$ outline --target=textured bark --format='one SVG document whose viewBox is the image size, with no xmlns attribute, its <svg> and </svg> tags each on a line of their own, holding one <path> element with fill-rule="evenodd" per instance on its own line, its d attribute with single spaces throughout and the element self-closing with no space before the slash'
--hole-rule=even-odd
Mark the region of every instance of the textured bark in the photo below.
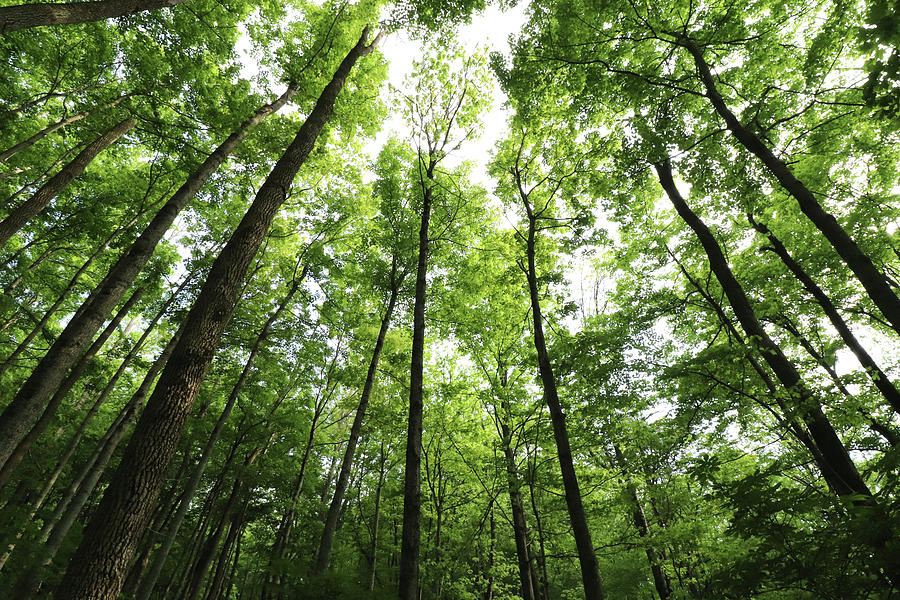
<svg viewBox="0 0 900 600">
<path fill-rule="evenodd" d="M 333 497 L 326 516 L 323 532 L 320 542 L 314 572 L 318 574 L 324 574 L 328 567 L 331 550 L 344 495 L 347 489 L 354 458 L 370 396 L 373 388 L 379 360 L 382 349 L 403 280 L 403 275 L 398 275 L 395 258 L 392 267 L 390 296 L 372 354 L 367 374 L 352 425 L 347 445 L 343 458 Z"/>
<path fill-rule="evenodd" d="M 375 493 L 373 521 L 371 532 L 371 536 L 369 558 L 369 573 L 368 588 L 370 592 L 375 589 L 377 566 L 377 556 L 379 527 L 381 512 L 381 499 L 386 469 L 387 456 L 385 452 L 384 443 L 382 440 L 380 451 L 379 478 Z"/>
<path fill-rule="evenodd" d="M 25 381 L 16 395 L 0 416 L 0 464 L 6 456 L 38 417 L 49 397 L 107 317 L 133 283 L 176 217 L 217 169 L 247 136 L 252 127 L 283 106 L 297 90 L 290 85 L 286 92 L 274 102 L 260 108 L 212 152 L 158 212 L 127 252 L 123 254 L 73 318 L 69 322 L 29 378 Z"/>
<path fill-rule="evenodd" d="M 57 122 L 46 127 L 40 131 L 0 153 L 0 165 L 4 164 L 7 160 L 19 152 L 27 149 L 45 137 L 72 123 L 79 121 L 98 112 L 113 107 L 129 96 L 123 95 L 93 110 L 75 114 L 67 117 Z"/>
<path fill-rule="evenodd" d="M 802 212 L 822 233 L 860 282 L 874 303 L 894 329 L 900 334 L 900 301 L 886 278 L 831 214 L 826 211 L 805 184 L 795 177 L 792 171 L 752 129 L 744 126 L 729 108 L 718 91 L 714 77 L 704 58 L 702 49 L 688 40 L 682 38 L 678 42 L 691 54 L 708 98 L 719 116 L 724 120 L 729 131 L 745 148 L 758 157 L 786 191 L 795 198 Z"/>
<path fill-rule="evenodd" d="M 54 176 L 31 197 L 13 210 L 0 224 L 0 247 L 5 246 L 9 239 L 47 206 L 70 182 L 81 174 L 97 155 L 115 142 L 136 125 L 136 120 L 132 118 L 127 118 L 114 126 L 88 145 L 70 162 L 58 173 Z"/>
<path fill-rule="evenodd" d="M 99 0 L 92 2 L 82 2 L 14 5 L 0 8 L 0 33 L 20 30 L 35 27 L 74 24 L 99 21 L 124 16 L 138 12 L 175 6 L 186 0 Z"/>
<path fill-rule="evenodd" d="M 36 441 L 51 423 L 59 407 L 72 388 L 90 364 L 96 355 L 143 294 L 145 289 L 141 288 L 134 293 L 110 322 L 75 366 L 53 396 L 39 419 L 10 455 L 0 471 L 0 488 L 4 487 L 32 444 Z"/>
<path fill-rule="evenodd" d="M 670 164 L 668 160 L 654 165 L 663 188 L 680 216 L 694 232 L 707 254 L 711 268 L 719 281 L 735 313 L 745 332 L 796 404 L 795 410 L 800 414 L 818 451 L 814 457 L 821 472 L 837 496 L 848 496 L 854 504 L 878 508 L 878 506 L 845 447 L 819 404 L 811 394 L 794 366 L 768 335 L 757 318 L 742 287 L 733 274 L 720 247 L 711 232 L 698 216 L 691 211 L 675 185 Z M 885 544 L 894 536 L 890 530 L 884 530 L 875 538 L 869 537 L 868 542 L 877 556 L 877 560 L 893 581 L 900 581 L 900 558 L 885 552 Z"/>
<path fill-rule="evenodd" d="M 300 286 L 303 274 L 294 283 L 283 299 L 264 324 L 252 347 L 244 366 L 234 385 L 202 451 L 198 462 L 186 486 L 177 508 L 166 530 L 166 537 L 154 556 L 151 568 L 142 581 L 135 596 L 136 600 L 147 600 L 150 596 L 176 538 L 179 529 L 187 513 L 225 424 L 254 365 L 256 357 L 267 339 L 272 326 L 279 318 Z"/>
<path fill-rule="evenodd" d="M 857 339 L 829 297 L 815 282 L 796 260 L 792 257 L 783 244 L 765 225 L 756 221 L 752 215 L 748 215 L 749 222 L 757 231 L 766 236 L 771 245 L 771 250 L 776 254 L 812 297 L 817 301 L 847 347 L 851 351 L 881 394 L 894 411 L 900 414 L 900 393 L 891 381 Z"/>
<path fill-rule="evenodd" d="M 298 171 L 313 148 L 319 133 L 333 112 L 334 103 L 356 61 L 370 52 L 378 40 L 367 46 L 368 26 L 358 42 L 341 63 L 294 140 L 276 164 L 257 194 L 251 206 L 213 266 L 207 279 L 185 322 L 184 331 L 146 407 L 120 465 L 94 516 L 87 526 L 81 543 L 55 595 L 56 600 L 113 600 L 119 593 L 137 544 L 145 530 L 197 393 L 217 347 L 223 330 L 232 314 L 241 283 Z"/>
<path fill-rule="evenodd" d="M 423 381 L 426 289 L 428 245 L 428 229 L 434 185 L 430 183 L 423 191 L 423 204 L 420 225 L 413 319 L 413 332 L 408 419 L 405 460 L 403 518 L 399 572 L 399 600 L 417 600 L 419 593 L 418 587 L 421 507 L 421 463 L 423 416 Z M 429 182 L 433 180 L 435 164 L 433 159 L 428 166 L 426 175 Z"/>
<path fill-rule="evenodd" d="M 520 181 L 519 194 L 528 217 L 529 224 L 527 236 L 527 276 L 533 323 L 533 335 L 545 400 L 550 413 L 557 450 L 568 512 L 576 544 L 586 600 L 602 600 L 604 596 L 598 564 L 585 514 L 571 450 L 565 418 L 559 399 L 555 379 L 545 341 L 537 278 L 535 256 L 535 241 L 538 216 L 534 212 Z"/>
</svg>

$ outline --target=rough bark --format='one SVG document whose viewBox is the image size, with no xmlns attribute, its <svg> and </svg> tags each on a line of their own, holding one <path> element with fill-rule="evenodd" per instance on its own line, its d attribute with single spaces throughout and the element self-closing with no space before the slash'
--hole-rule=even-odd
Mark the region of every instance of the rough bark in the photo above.
<svg viewBox="0 0 900 600">
<path fill-rule="evenodd" d="M 277 100 L 260 108 L 216 148 L 168 200 L 125 254 L 121 256 L 76 315 L 69 322 L 29 378 L 25 381 L 16 395 L 0 416 L 0 464 L 38 417 L 49 397 L 95 333 L 132 284 L 179 213 L 198 192 L 202 186 L 246 137 L 254 126 L 286 104 L 297 90 L 294 86 L 290 86 Z"/>
<path fill-rule="evenodd" d="M 872 300 L 895 330 L 900 334 L 900 301 L 886 278 L 831 214 L 824 209 L 815 196 L 793 173 L 786 163 L 777 157 L 769 146 L 751 129 L 743 125 L 727 105 L 719 92 L 709 66 L 704 58 L 702 49 L 690 41 L 679 37 L 679 43 L 691 54 L 708 98 L 717 113 L 724 120 L 729 131 L 746 149 L 759 158 L 780 184 L 797 202 L 802 212 L 822 233 L 857 278 Z"/>
<path fill-rule="evenodd" d="M 99 21 L 124 16 L 138 12 L 176 6 L 186 0 L 100 0 L 92 2 L 54 3 L 40 4 L 23 4 L 0 8 L 0 33 L 20 30 L 35 27 L 74 24 Z"/>
<path fill-rule="evenodd" d="M 119 593 L 137 544 L 145 530 L 195 397 L 216 349 L 223 330 L 233 311 L 241 283 L 298 171 L 313 148 L 319 133 L 333 112 L 334 103 L 355 63 L 370 52 L 379 38 L 367 45 L 369 30 L 366 26 L 359 41 L 343 60 L 294 140 L 276 164 L 257 194 L 251 206 L 213 266 L 207 280 L 187 317 L 183 333 L 138 424 L 121 463 L 94 516 L 87 526 L 81 543 L 55 595 L 56 600 L 113 600 Z"/>
<path fill-rule="evenodd" d="M 6 245 L 10 238 L 39 213 L 75 178 L 82 174 L 87 167 L 100 153 L 115 142 L 136 125 L 136 120 L 132 118 L 127 118 L 114 126 L 85 147 L 80 153 L 27 200 L 14 209 L 0 224 L 0 247 Z"/>
<path fill-rule="evenodd" d="M 349 437 L 342 461 L 333 497 L 326 516 L 323 532 L 320 542 L 314 572 L 318 574 L 324 574 L 328 567 L 332 546 L 344 495 L 347 489 L 356 449 L 361 433 L 365 415 L 374 383 L 380 356 L 404 276 L 397 273 L 396 258 L 392 264 L 391 281 L 391 290 L 389 299 L 372 354 L 366 378 L 351 428 Z"/>
<path fill-rule="evenodd" d="M 152 592 L 174 542 L 180 527 L 187 513 L 226 422 L 253 367 L 257 356 L 269 334 L 272 326 L 280 317 L 299 287 L 304 275 L 301 275 L 293 284 L 285 296 L 264 324 L 252 347 L 244 366 L 233 386 L 222 411 L 212 430 L 198 462 L 185 488 L 176 511 L 166 530 L 166 537 L 154 556 L 151 568 L 142 581 L 135 596 L 136 600 L 147 600 Z"/>
<path fill-rule="evenodd" d="M 748 218 L 752 226 L 769 240 L 772 250 L 803 286 L 806 291 L 817 301 L 847 347 L 851 351 L 881 394 L 894 411 L 900 414 L 900 393 L 891 381 L 857 339 L 829 297 L 815 282 L 796 260 L 792 257 L 778 237 L 763 224 L 755 220 L 753 216 L 748 214 Z"/>
</svg>

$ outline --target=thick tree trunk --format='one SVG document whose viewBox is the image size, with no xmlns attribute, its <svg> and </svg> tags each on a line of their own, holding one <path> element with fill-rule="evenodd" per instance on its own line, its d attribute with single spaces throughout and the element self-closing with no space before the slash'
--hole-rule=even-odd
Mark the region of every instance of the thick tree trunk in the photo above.
<svg viewBox="0 0 900 600">
<path fill-rule="evenodd" d="M 262 186 L 247 213 L 216 261 L 185 323 L 184 332 L 151 397 L 118 469 L 94 516 L 55 596 L 56 600 L 112 600 L 117 597 L 138 541 L 145 530 L 195 397 L 216 349 L 223 330 L 233 311 L 240 285 L 298 171 L 313 148 L 319 133 L 332 113 L 335 101 L 355 63 L 373 49 L 378 39 L 366 46 L 369 30 L 366 26 L 359 41 L 344 59 L 295 138 Z"/>
<path fill-rule="evenodd" d="M 74 24 L 99 21 L 124 16 L 138 12 L 176 6 L 186 0 L 100 0 L 91 2 L 24 4 L 0 8 L 0 33 L 20 30 L 35 27 Z"/>
<path fill-rule="evenodd" d="M 291 86 L 274 102 L 260 108 L 213 151 L 164 205 L 125 254 L 121 256 L 76 315 L 69 322 L 31 375 L 23 384 L 14 398 L 0 416 L 0 463 L 2 463 L 41 412 L 50 396 L 96 332 L 132 284 L 179 213 L 198 192 L 202 186 L 245 138 L 253 127 L 288 102 L 296 91 L 296 87 Z"/>
<path fill-rule="evenodd" d="M 586 600 L 602 600 L 604 596 L 599 573 L 599 567 L 594 550 L 575 470 L 565 418 L 559 399 L 555 379 L 545 341 L 536 271 L 535 252 L 535 241 L 537 220 L 526 194 L 520 190 L 521 199 L 528 215 L 529 223 L 527 238 L 527 276 L 532 313 L 534 342 L 538 358 L 540 375 L 544 391 L 544 398 L 550 413 L 561 471 L 567 507 L 578 554 Z"/>
<path fill-rule="evenodd" d="M 152 565 L 149 572 L 143 579 L 136 595 L 136 600 L 147 600 L 150 596 L 176 538 L 179 529 L 187 513 L 225 424 L 253 367 L 256 357 L 268 336 L 272 326 L 281 315 L 298 289 L 306 272 L 305 268 L 303 274 L 293 284 L 274 312 L 270 316 L 263 326 L 252 347 L 241 373 L 234 384 L 220 416 L 214 426 L 180 500 L 178 507 L 167 529 L 164 541 L 154 556 Z"/>
<path fill-rule="evenodd" d="M 849 497 L 854 504 L 878 507 L 871 492 L 859 473 L 851 457 L 818 403 L 811 395 L 795 367 L 768 335 L 757 318 L 742 287 L 733 274 L 720 247 L 709 229 L 698 216 L 691 211 L 675 185 L 670 163 L 666 161 L 654 164 L 662 186 L 680 216 L 694 232 L 707 254 L 710 264 L 747 336 L 757 347 L 760 353 L 794 401 L 819 452 L 814 457 L 824 477 L 837 495 Z M 885 542 L 894 535 L 889 530 L 882 533 L 880 538 L 868 540 L 882 566 L 893 581 L 900 581 L 900 558 L 884 553 Z"/>
<path fill-rule="evenodd" d="M 351 428 L 350 434 L 343 458 L 333 497 L 326 518 L 322 536 L 320 542 L 314 572 L 318 574 L 324 574 L 328 567 L 333 540 L 344 495 L 347 489 L 354 458 L 370 396 L 373 388 L 379 360 L 403 279 L 402 275 L 398 276 L 395 258 L 392 267 L 390 296 L 372 354 L 366 378 Z"/>
<path fill-rule="evenodd" d="M 79 121 L 91 115 L 115 106 L 129 96 L 123 95 L 93 110 L 75 114 L 67 117 L 57 122 L 46 127 L 40 131 L 0 153 L 0 165 L 4 164 L 7 160 L 19 152 L 27 149 L 45 137 L 72 123 Z"/>
<path fill-rule="evenodd" d="M 753 130 L 744 126 L 729 108 L 718 91 L 714 77 L 704 58 L 702 49 L 690 41 L 682 38 L 678 41 L 692 56 L 709 100 L 732 134 L 745 148 L 758 157 L 786 191 L 795 198 L 802 212 L 823 234 L 860 282 L 874 303 L 894 329 L 900 334 L 900 301 L 886 278 L 831 214 L 826 211 L 805 184 L 796 178 L 791 170 Z"/>
<path fill-rule="evenodd" d="M 136 120 L 132 118 L 127 118 L 116 125 L 89 144 L 70 162 L 58 173 L 54 176 L 31 197 L 12 211 L 0 224 L 0 247 L 6 245 L 10 238 L 39 213 L 75 178 L 79 176 L 94 159 L 99 154 L 115 142 L 136 125 Z"/>
<path fill-rule="evenodd" d="M 421 501 L 421 477 L 420 473 L 422 444 L 423 410 L 423 386 L 425 315 L 427 263 L 429 241 L 428 230 L 434 184 L 430 183 L 423 189 L 423 202 L 420 225 L 413 319 L 413 331 L 408 422 L 405 459 L 403 519 L 399 573 L 399 600 L 418 600 L 418 595 Z M 431 159 L 426 173 L 427 181 L 432 182 L 435 162 Z"/>
<path fill-rule="evenodd" d="M 95 356 L 113 333 L 126 315 L 143 294 L 145 289 L 141 288 L 134 293 L 114 317 L 71 371 L 49 402 L 42 415 L 10 455 L 6 462 L 0 470 L 0 490 L 4 487 L 32 444 L 37 440 L 50 424 L 63 400 L 90 364 Z"/>
<path fill-rule="evenodd" d="M 809 294 L 817 301 L 845 344 L 849 348 L 874 384 L 894 411 L 900 414 L 900 393 L 876 362 L 862 346 L 848 326 L 827 294 L 823 291 L 790 254 L 780 240 L 763 224 L 756 221 L 753 216 L 748 214 L 748 218 L 752 226 L 760 233 L 766 236 L 771 245 L 771 249 L 804 287 Z"/>
</svg>

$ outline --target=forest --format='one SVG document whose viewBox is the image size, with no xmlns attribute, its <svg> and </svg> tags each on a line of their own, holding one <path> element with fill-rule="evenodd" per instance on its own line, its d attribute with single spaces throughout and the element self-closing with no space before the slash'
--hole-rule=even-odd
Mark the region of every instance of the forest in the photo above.
<svg viewBox="0 0 900 600">
<path fill-rule="evenodd" d="M 900 4 L 895 0 L 281 0 L 94 0 L 82 2 L 0 3 L 0 598 L 71 600 L 509 600 L 900 599 Z"/>
</svg>

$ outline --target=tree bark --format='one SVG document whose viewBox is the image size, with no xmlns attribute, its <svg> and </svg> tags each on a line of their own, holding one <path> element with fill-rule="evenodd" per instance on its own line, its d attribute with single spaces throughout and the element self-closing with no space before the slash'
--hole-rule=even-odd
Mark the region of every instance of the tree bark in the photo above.
<svg viewBox="0 0 900 600">
<path fill-rule="evenodd" d="M 298 289 L 306 272 L 304 268 L 303 275 L 295 280 L 288 292 L 264 324 L 252 347 L 241 373 L 234 384 L 220 416 L 214 426 L 180 500 L 178 507 L 168 526 L 165 539 L 155 555 L 150 570 L 143 580 L 135 596 L 135 600 L 147 600 L 152 592 L 175 540 L 178 531 L 187 513 L 225 424 L 252 369 L 259 351 L 267 338 L 272 326 L 281 315 Z"/>
<path fill-rule="evenodd" d="M 752 129 L 745 127 L 731 111 L 718 91 L 715 80 L 700 48 L 689 40 L 680 37 L 677 43 L 689 51 L 692 57 L 709 100 L 732 134 L 745 148 L 758 157 L 786 191 L 795 198 L 802 212 L 822 233 L 860 282 L 874 303 L 894 329 L 900 334 L 900 301 L 886 278 L 831 214 L 826 211 L 805 184 L 795 177 L 792 171 Z"/>
<path fill-rule="evenodd" d="M 35 216 L 40 212 L 74 179 L 83 173 L 87 166 L 104 150 L 115 142 L 136 125 L 136 120 L 132 118 L 127 118 L 110 129 L 88 145 L 70 162 L 58 173 L 54 176 L 31 197 L 13 210 L 0 224 L 0 247 L 5 246 L 11 237 L 15 234 Z"/>
<path fill-rule="evenodd" d="M 0 470 L 0 490 L 4 487 L 32 444 L 37 440 L 50 424 L 63 400 L 90 364 L 95 356 L 113 333 L 126 315 L 143 294 L 144 289 L 140 288 L 134 293 L 110 322 L 75 366 L 53 396 L 39 419 L 14 450 Z"/>
<path fill-rule="evenodd" d="M 397 259 L 395 258 L 392 265 L 391 280 L 391 290 L 389 299 L 372 354 L 368 370 L 344 454 L 339 475 L 335 487 L 335 492 L 328 510 L 322 535 L 319 546 L 314 573 L 321 575 L 325 573 L 328 567 L 331 550 L 344 495 L 347 489 L 354 458 L 370 396 L 374 385 L 379 359 L 404 276 L 397 273 Z"/>
<path fill-rule="evenodd" d="M 274 102 L 260 108 L 213 151 L 164 205 L 126 253 L 122 255 L 77 314 L 69 322 L 31 375 L 23 384 L 14 398 L 0 416 L 0 463 L 2 463 L 41 412 L 49 397 L 93 336 L 136 278 L 179 213 L 198 192 L 202 186 L 246 137 L 254 126 L 286 104 L 296 91 L 295 86 L 289 86 L 285 93 Z"/>
<path fill-rule="evenodd" d="M 332 113 L 335 101 L 356 61 L 371 52 L 379 38 L 366 46 L 369 30 L 366 26 L 358 42 L 344 59 L 295 138 L 263 184 L 251 206 L 213 266 L 205 283 L 186 320 L 184 331 L 140 420 L 120 466 L 95 513 L 55 595 L 56 600 L 114 600 L 118 595 L 137 544 L 145 529 L 195 397 L 216 349 L 223 330 L 233 311 L 240 285 L 298 171 L 313 148 L 319 133 Z"/>
<path fill-rule="evenodd" d="M 19 152 L 28 148 L 45 137 L 72 123 L 79 121 L 98 112 L 115 106 L 129 96 L 124 95 L 115 99 L 92 110 L 79 113 L 64 118 L 57 122 L 46 127 L 40 131 L 0 153 L 0 165 L 4 164 L 7 160 Z"/>
<path fill-rule="evenodd" d="M 900 393 L 891 381 L 865 349 L 861 345 L 827 294 L 821 289 L 796 260 L 792 257 L 783 244 L 765 225 L 756 221 L 752 215 L 748 214 L 748 218 L 752 226 L 769 240 L 772 250 L 803 286 L 806 290 L 819 304 L 845 344 L 851 351 L 881 394 L 896 413 L 900 414 Z"/>
<path fill-rule="evenodd" d="M 3 33 L 36 27 L 74 24 L 99 21 L 144 11 L 176 6 L 186 0 L 100 0 L 92 2 L 82 2 L 14 5 L 0 8 L 0 33 Z"/>
<path fill-rule="evenodd" d="M 434 159 L 430 157 L 426 175 L 429 182 L 423 190 L 423 204 L 420 224 L 413 318 L 413 332 L 408 423 L 405 459 L 403 517 L 399 574 L 399 600 L 418 600 L 419 559 L 421 507 L 421 463 L 423 416 L 423 384 L 425 317 L 427 263 L 429 239 L 428 230 L 434 185 L 432 181 L 435 165 Z"/>
<path fill-rule="evenodd" d="M 851 457 L 819 404 L 811 394 L 794 366 L 768 335 L 757 318 L 742 287 L 733 274 L 718 243 L 706 225 L 688 206 L 675 185 L 669 160 L 654 164 L 662 186 L 680 216 L 694 232 L 707 254 L 710 264 L 747 336 L 757 347 L 764 359 L 792 398 L 818 450 L 814 457 L 824 477 L 837 496 L 847 496 L 854 505 L 877 507 L 874 497 L 859 473 Z M 884 530 L 875 538 L 869 537 L 868 542 L 891 581 L 900 581 L 900 561 L 898 557 L 884 553 L 885 543 L 894 536 L 890 530 Z"/>
<path fill-rule="evenodd" d="M 535 241 L 538 216 L 534 213 L 527 195 L 520 184 L 519 193 L 528 217 L 529 226 L 527 236 L 527 277 L 532 313 L 534 342 L 538 358 L 538 364 L 544 392 L 544 398 L 550 413 L 560 466 L 567 507 L 578 554 L 586 600 L 602 600 L 604 596 L 598 565 L 583 505 L 574 465 L 565 418 L 559 399 L 555 379 L 545 341 L 536 270 L 535 253 Z"/>
</svg>

